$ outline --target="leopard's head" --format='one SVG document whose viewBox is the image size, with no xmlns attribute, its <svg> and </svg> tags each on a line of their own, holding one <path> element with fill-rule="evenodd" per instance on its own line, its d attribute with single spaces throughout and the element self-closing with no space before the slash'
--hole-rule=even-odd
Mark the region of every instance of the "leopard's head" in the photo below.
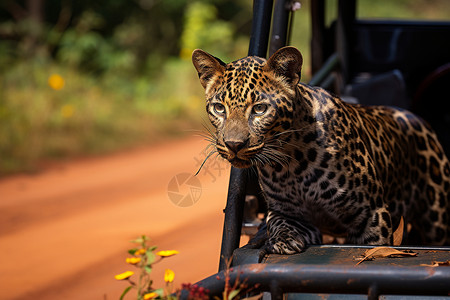
<svg viewBox="0 0 450 300">
<path fill-rule="evenodd" d="M 285 154 L 281 151 L 283 144 L 283 133 L 289 132 L 292 124 L 297 85 L 299 81 L 302 63 L 302 57 L 299 51 L 293 47 L 286 47 L 279 50 L 267 60 L 257 57 L 247 57 L 228 64 L 201 50 L 194 50 L 192 57 L 193 63 L 198 73 L 201 84 L 205 88 L 207 113 L 211 122 L 216 129 L 214 137 L 214 144 L 219 154 L 226 159 L 234 166 L 240 168 L 246 168 L 253 165 L 278 163 L 285 164 L 286 160 Z"/>
</svg>

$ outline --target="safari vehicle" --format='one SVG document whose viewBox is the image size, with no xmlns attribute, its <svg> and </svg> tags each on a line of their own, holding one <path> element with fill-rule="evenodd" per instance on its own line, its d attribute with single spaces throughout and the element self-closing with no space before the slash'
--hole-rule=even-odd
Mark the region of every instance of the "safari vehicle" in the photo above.
<svg viewBox="0 0 450 300">
<path fill-rule="evenodd" d="M 311 48 L 313 76 L 309 85 L 322 86 L 347 100 L 364 104 L 375 104 L 392 105 L 414 111 L 430 122 L 437 132 L 448 156 L 450 157 L 450 116 L 448 90 L 450 83 L 450 22 L 371 20 L 356 19 L 356 0 L 343 0 L 337 1 L 311 0 L 312 35 Z M 252 292 L 265 292 L 263 297 L 297 299 L 358 299 L 362 298 L 377 299 L 382 295 L 387 298 L 420 298 L 435 296 L 450 298 L 450 267 L 430 267 L 431 262 L 445 262 L 450 260 L 450 247 L 440 247 L 402 246 L 395 249 L 411 250 L 419 255 L 406 258 L 381 258 L 358 265 L 355 259 L 372 247 L 334 244 L 308 247 L 305 252 L 293 255 L 267 255 L 259 262 L 260 250 L 239 248 L 241 233 L 254 234 L 259 220 L 257 216 L 264 213 L 264 204 L 258 198 L 258 188 L 255 172 L 232 168 L 230 178 L 223 233 L 219 273 L 200 281 L 198 285 L 208 288 L 212 296 L 219 295 L 224 287 L 224 272 L 231 259 L 231 269 L 227 274 L 231 282 L 238 277 L 250 286 L 258 283 L 258 288 Z M 295 6 L 295 1 L 285 0 L 254 0 L 252 32 L 248 54 L 263 57 L 273 54 L 278 48 L 287 45 L 292 10 Z M 337 5 L 337 18 L 329 27 L 325 23 L 325 4 Z"/>
</svg>

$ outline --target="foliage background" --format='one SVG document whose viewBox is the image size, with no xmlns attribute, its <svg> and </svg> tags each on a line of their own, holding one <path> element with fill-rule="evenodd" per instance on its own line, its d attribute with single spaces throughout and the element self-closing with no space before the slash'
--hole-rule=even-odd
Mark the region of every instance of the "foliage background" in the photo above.
<svg viewBox="0 0 450 300">
<path fill-rule="evenodd" d="M 104 153 L 184 134 L 193 128 L 201 128 L 203 108 L 202 90 L 190 61 L 191 50 L 201 48 L 228 62 L 246 55 L 251 27 L 252 1 L 227 0 L 77 0 L 5 0 L 0 3 L 0 175 L 21 171 L 32 171 L 38 169 L 39 163 L 46 160 Z M 357 13 L 361 17 L 429 18 L 449 19 L 450 5 L 447 0 L 389 1 L 360 0 Z M 304 81 L 309 77 L 309 50 L 310 28 L 309 1 L 301 1 L 303 7 L 295 14 L 293 34 L 291 44 L 298 47 L 304 55 Z M 62 88 L 56 89 L 49 84 L 49 78 L 53 73 L 61 76 L 64 81 Z M 326 15 L 330 21 L 335 14 L 336 1 L 328 0 L 330 9 Z"/>
</svg>

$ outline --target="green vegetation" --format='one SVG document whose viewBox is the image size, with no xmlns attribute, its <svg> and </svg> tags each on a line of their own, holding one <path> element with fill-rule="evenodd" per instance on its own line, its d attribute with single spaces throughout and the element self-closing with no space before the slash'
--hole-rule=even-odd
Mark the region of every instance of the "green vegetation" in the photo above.
<svg viewBox="0 0 450 300">
<path fill-rule="evenodd" d="M 152 143 L 168 137 L 184 134 L 195 128 L 200 128 L 204 108 L 203 92 L 190 61 L 190 54 L 194 48 L 201 47 L 227 58 L 246 55 L 238 49 L 245 49 L 247 43 L 251 18 L 251 4 L 225 1 L 193 1 L 128 1 L 124 0 L 108 1 L 78 1 L 74 3 L 48 0 L 40 1 L 41 7 L 37 10 L 29 0 L 21 7 L 22 1 L 7 1 L 0 5 L 0 35 L 4 40 L 0 43 L 0 175 L 21 171 L 35 171 L 38 167 L 38 163 L 44 160 L 103 153 L 146 143 Z"/>
<path fill-rule="evenodd" d="M 0 89 L 0 116 L 1 124 L 0 128 L 1 170 L 5 172 L 34 167 L 34 163 L 43 158 L 51 158 L 78 155 L 87 153 L 94 154 L 118 149 L 138 143 L 155 141 L 167 134 L 177 134 L 181 128 L 190 129 L 195 124 L 191 121 L 198 119 L 194 115 L 200 110 L 201 102 L 200 96 L 195 96 L 195 73 L 189 70 L 190 65 L 180 62 L 168 62 L 164 67 L 159 78 L 153 83 L 149 83 L 147 78 L 141 77 L 126 79 L 111 75 L 98 78 L 84 74 L 72 68 L 58 66 L 52 63 L 44 64 L 33 61 L 17 64 L 3 76 Z M 64 86 L 58 90 L 52 89 L 49 84 L 49 77 L 53 74 L 59 74 L 64 80 Z M 177 78 L 178 71 L 187 75 L 171 83 L 169 78 Z"/>
<path fill-rule="evenodd" d="M 154 288 L 152 272 L 156 264 L 165 259 L 179 253 L 177 250 L 165 250 L 156 252 L 157 247 L 149 244 L 149 238 L 144 235 L 131 242 L 139 245 L 127 251 L 132 256 L 125 259 L 126 263 L 134 266 L 137 270 L 136 274 L 132 271 L 126 271 L 115 276 L 116 280 L 128 282 L 128 286 L 124 290 L 119 300 L 121 300 L 133 290 L 136 292 L 136 300 L 143 300 L 151 299 L 160 300 L 177 300 L 181 298 L 181 294 L 184 289 L 188 299 L 202 300 L 211 299 L 210 291 L 196 284 L 183 283 L 179 289 L 174 289 L 174 283 L 175 275 L 174 271 L 170 269 L 166 269 L 164 275 L 165 287 L 158 288 Z M 232 271 L 231 260 L 227 262 L 227 267 L 224 271 L 224 289 L 222 292 L 222 298 L 215 296 L 214 299 L 219 300 L 238 300 L 245 297 L 253 290 L 258 288 L 258 284 L 253 286 L 249 286 L 246 279 L 241 280 L 238 276 L 232 283 L 230 274 Z"/>
<path fill-rule="evenodd" d="M 103 153 L 160 140 L 164 138 L 185 133 L 190 129 L 199 128 L 204 117 L 203 93 L 190 62 L 192 49 L 201 48 L 229 62 L 246 55 L 251 23 L 251 1 L 199 0 L 130 1 L 124 0 L 76 1 L 36 0 L 18 1 L 1 1 L 0 9 L 0 175 L 21 171 L 34 171 L 42 160 Z M 417 17 L 449 19 L 449 2 L 444 0 L 436 1 L 377 1 L 361 0 L 358 13 L 362 17 Z M 302 50 L 305 63 L 303 74 L 304 82 L 309 78 L 309 49 L 310 27 L 309 1 L 302 1 L 302 9 L 295 14 L 293 34 L 291 44 Z M 336 11 L 332 9 L 326 13 L 331 19 Z"/>
</svg>

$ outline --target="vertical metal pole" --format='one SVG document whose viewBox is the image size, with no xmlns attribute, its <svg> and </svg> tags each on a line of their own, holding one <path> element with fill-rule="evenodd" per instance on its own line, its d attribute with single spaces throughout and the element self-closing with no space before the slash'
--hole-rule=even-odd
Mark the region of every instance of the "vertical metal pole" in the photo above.
<svg viewBox="0 0 450 300">
<path fill-rule="evenodd" d="M 227 262 L 232 256 L 234 250 L 239 247 L 243 215 L 247 184 L 248 179 L 247 170 L 243 169 L 239 169 L 232 167 L 230 177 L 227 201 L 226 207 L 224 211 L 225 215 L 221 249 L 221 253 L 219 265 L 219 271 L 224 270 L 227 266 Z M 255 56 L 266 57 L 269 37 L 273 4 L 273 0 L 254 0 L 253 7 L 253 12 L 252 29 L 248 54 L 250 56 Z"/>
<path fill-rule="evenodd" d="M 230 177 L 227 202 L 226 207 L 224 211 L 225 215 L 221 249 L 221 254 L 219 266 L 219 271 L 226 269 L 228 260 L 231 259 L 234 250 L 239 247 L 243 216 L 246 192 L 247 180 L 248 178 L 246 170 L 236 168 L 232 167 Z"/>
<path fill-rule="evenodd" d="M 324 52 L 324 45 L 325 23 L 325 0 L 316 0 L 310 2 L 311 8 L 311 24 L 312 28 L 311 51 L 311 70 L 313 75 L 321 68 L 324 62 L 325 57 Z"/>
<path fill-rule="evenodd" d="M 253 5 L 253 12 L 252 29 L 251 33 L 249 49 L 248 54 L 250 56 L 255 56 L 266 57 L 267 53 L 271 22 L 272 10 L 273 4 L 273 0 L 254 0 Z"/>
<path fill-rule="evenodd" d="M 338 5 L 338 18 L 337 22 L 336 43 L 336 48 L 339 58 L 344 84 L 348 82 L 350 76 L 351 68 L 349 61 L 349 50 L 352 46 L 353 40 L 351 34 L 351 30 L 356 18 L 356 0 L 339 0 Z"/>
<path fill-rule="evenodd" d="M 288 7 L 290 1 L 282 0 L 276 0 L 274 8 L 272 30 L 269 51 L 269 56 L 276 52 L 279 48 L 286 46 L 287 42 L 288 27 L 290 14 L 291 11 L 289 5 Z"/>
</svg>

